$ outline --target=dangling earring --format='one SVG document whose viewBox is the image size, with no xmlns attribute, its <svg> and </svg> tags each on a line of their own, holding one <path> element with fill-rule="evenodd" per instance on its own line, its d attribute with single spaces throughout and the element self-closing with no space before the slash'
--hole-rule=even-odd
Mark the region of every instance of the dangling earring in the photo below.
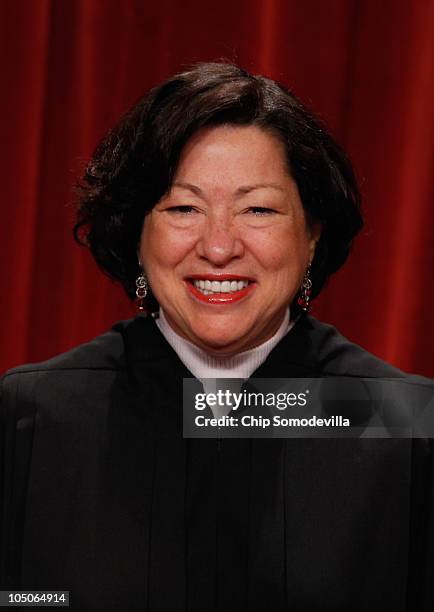
<svg viewBox="0 0 434 612">
<path fill-rule="evenodd" d="M 312 281 L 310 277 L 311 266 L 309 265 L 304 276 L 301 287 L 300 286 L 299 294 L 300 294 L 298 298 L 297 303 L 304 312 L 308 312 L 310 309 L 310 297 L 311 293 Z"/>
<path fill-rule="evenodd" d="M 135 302 L 139 311 L 145 311 L 145 299 L 147 295 L 148 291 L 148 283 L 145 275 L 142 273 L 136 278 L 136 298 Z"/>
</svg>

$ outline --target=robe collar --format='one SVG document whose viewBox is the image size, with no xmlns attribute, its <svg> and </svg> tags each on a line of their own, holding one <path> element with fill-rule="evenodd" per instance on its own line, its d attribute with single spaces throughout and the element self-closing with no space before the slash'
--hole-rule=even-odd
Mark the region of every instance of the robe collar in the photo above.
<svg viewBox="0 0 434 612">
<path fill-rule="evenodd" d="M 142 369 L 145 368 L 147 377 L 160 376 L 163 371 L 166 375 L 168 383 L 175 378 L 195 378 L 184 364 L 162 334 L 152 316 L 138 315 L 123 330 L 127 370 L 132 369 L 137 376 L 141 376 Z M 318 355 L 314 341 L 315 333 L 315 320 L 306 315 L 301 315 L 293 327 L 272 350 L 265 361 L 253 372 L 250 378 L 278 378 L 311 376 L 319 373 Z"/>
</svg>

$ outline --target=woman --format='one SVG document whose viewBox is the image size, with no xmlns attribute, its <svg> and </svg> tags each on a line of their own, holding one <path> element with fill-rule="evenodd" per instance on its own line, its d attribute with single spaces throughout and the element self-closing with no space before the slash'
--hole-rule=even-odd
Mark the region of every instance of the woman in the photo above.
<svg viewBox="0 0 434 612">
<path fill-rule="evenodd" d="M 49 361 L 12 370 L 3 378 L 3 435 L 2 584 L 6 587 L 70 590 L 72 608 L 83 611 L 188 610 L 432 610 L 433 600 L 433 529 L 432 446 L 430 440 L 390 439 L 186 439 L 182 437 L 182 378 L 194 377 L 207 385 L 212 378 L 307 378 L 333 376 L 406 379 L 405 375 L 342 338 L 336 330 L 306 315 L 310 301 L 319 293 L 329 275 L 343 264 L 361 224 L 358 193 L 351 166 L 340 148 L 290 92 L 269 79 L 251 75 L 230 64 L 200 64 L 151 90 L 100 143 L 82 179 L 75 236 L 88 246 L 100 267 L 118 281 L 149 315 L 116 324 L 110 332 Z"/>
</svg>

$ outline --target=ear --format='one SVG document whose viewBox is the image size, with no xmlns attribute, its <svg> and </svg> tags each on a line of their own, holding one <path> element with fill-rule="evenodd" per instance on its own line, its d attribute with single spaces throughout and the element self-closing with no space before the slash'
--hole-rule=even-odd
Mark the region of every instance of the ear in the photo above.
<svg viewBox="0 0 434 612">
<path fill-rule="evenodd" d="M 309 243 L 310 257 L 310 264 L 314 257 L 316 246 L 321 236 L 322 230 L 323 228 L 321 222 L 313 222 L 309 227 L 310 245 Z"/>
<path fill-rule="evenodd" d="M 141 270 L 142 268 L 143 270 L 143 266 L 141 252 L 141 237 L 136 247 L 136 255 L 138 264 Z"/>
</svg>

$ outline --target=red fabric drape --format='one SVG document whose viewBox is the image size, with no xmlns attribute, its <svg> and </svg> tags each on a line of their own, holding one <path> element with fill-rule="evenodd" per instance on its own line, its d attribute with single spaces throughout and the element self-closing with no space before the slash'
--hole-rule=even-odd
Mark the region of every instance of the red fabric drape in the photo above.
<svg viewBox="0 0 434 612">
<path fill-rule="evenodd" d="M 384 359 L 404 369 L 433 376 L 432 341 L 433 268 L 434 34 L 434 0 L 367 2 L 356 0 L 243 0 L 206 3 L 201 0 L 161 0 L 157 3 L 134 0 L 75 0 L 71 2 L 36 0 L 4 2 L 0 5 L 0 55 L 2 82 L 0 113 L 3 120 L 1 149 L 2 191 L 0 235 L 2 288 L 1 311 L 2 322 L 0 369 L 54 355 L 105 330 L 116 319 L 129 317 L 133 310 L 120 290 L 98 272 L 88 253 L 76 246 L 71 238 L 72 208 L 72 184 L 99 138 L 146 89 L 190 62 L 225 58 L 239 62 L 251 71 L 264 73 L 287 84 L 325 120 L 352 157 L 362 186 L 366 226 L 346 267 L 335 276 L 313 310 L 317 317 L 336 325 L 345 335 Z"/>
</svg>

